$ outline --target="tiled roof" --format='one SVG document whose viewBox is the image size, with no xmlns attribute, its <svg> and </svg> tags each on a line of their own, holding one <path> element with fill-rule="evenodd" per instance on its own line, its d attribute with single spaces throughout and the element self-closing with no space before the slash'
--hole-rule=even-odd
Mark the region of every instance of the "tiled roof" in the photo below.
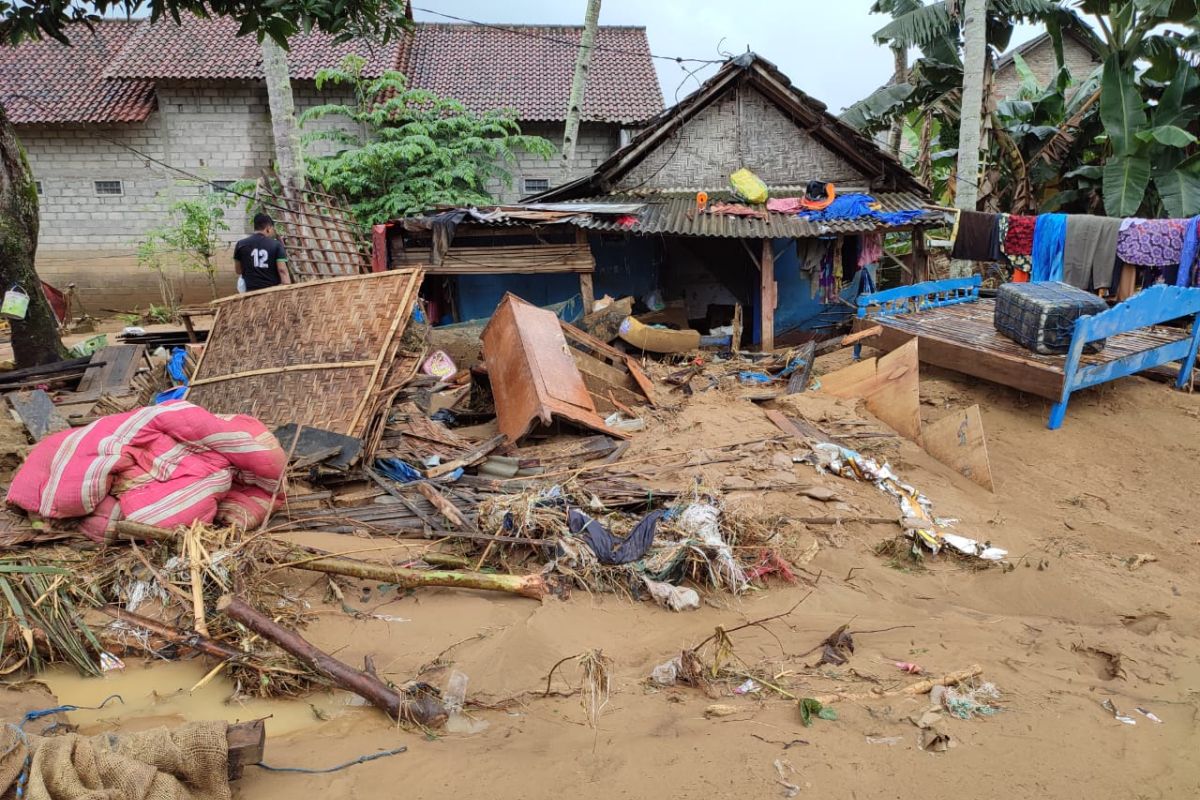
<svg viewBox="0 0 1200 800">
<path fill-rule="evenodd" d="M 484 26 L 444 23 L 419 23 L 401 55 L 400 70 L 409 76 L 411 86 L 460 100 L 470 109 L 480 111 L 504 107 L 514 108 L 524 121 L 559 121 L 564 120 L 582 27 L 576 26 Z M 583 119 L 631 124 L 644 122 L 663 110 L 663 100 L 644 28 L 601 26 L 597 33 L 583 108 Z"/>
<path fill-rule="evenodd" d="M 618 217 L 593 215 L 574 222 L 580 227 L 609 232 L 626 232 L 642 235 L 671 235 L 740 238 L 808 238 L 834 234 L 861 233 L 889 230 L 890 226 L 871 219 L 839 220 L 824 222 L 813 222 L 793 214 L 767 212 L 767 219 L 702 213 L 696 213 L 696 200 L 693 194 L 661 194 L 646 196 L 613 194 L 581 199 L 580 204 L 602 203 L 641 202 L 645 206 L 635 215 L 636 221 L 629 225 L 621 224 L 626 221 Z M 884 212 L 909 211 L 927 211 L 925 200 L 911 192 L 872 194 Z M 945 225 L 944 214 L 929 210 L 915 225 Z"/>
<path fill-rule="evenodd" d="M 237 22 L 226 18 L 207 19 L 184 15 L 179 26 L 168 18 L 157 22 L 99 21 L 93 34 L 81 25 L 70 30 L 71 48 L 49 40 L 0 49 L 0 85 L 11 120 L 19 124 L 66 122 L 127 122 L 144 120 L 154 106 L 153 80 L 260 80 L 263 76 L 259 43 L 253 36 L 237 36 Z M 333 37 L 317 32 L 293 37 L 288 57 L 292 79 L 312 80 L 320 69 L 337 66 L 351 52 L 367 59 L 365 75 L 376 76 L 391 68 L 408 74 L 411 86 L 459 100 L 475 112 L 513 107 L 522 121 L 563 121 L 582 28 L 567 26 L 490 26 L 463 24 L 417 23 L 414 31 L 382 46 L 359 40 L 334 45 Z M 598 32 L 583 109 L 583 119 L 632 124 L 644 122 L 663 110 L 663 102 L 644 27 L 601 27 Z M 42 97 L 41 108 L 20 94 Z"/>
<path fill-rule="evenodd" d="M 106 80 L 103 76 L 104 68 L 141 25 L 137 22 L 109 21 L 95 26 L 92 32 L 81 26 L 71 30 L 72 46 L 66 47 L 53 40 L 30 42 L 17 47 L 0 47 L 0 99 L 13 124 L 136 122 L 145 120 L 155 107 L 155 97 L 152 83 L 142 80 Z"/>
<path fill-rule="evenodd" d="M 260 45 L 254 36 L 237 36 L 238 22 L 229 18 L 204 19 L 188 15 L 182 17 L 180 26 L 167 18 L 154 24 L 144 23 L 108 67 L 104 76 L 111 78 L 141 78 L 163 80 L 247 80 L 263 78 Z M 374 77 L 395 66 L 400 46 L 397 40 L 382 46 L 359 40 L 334 45 L 332 36 L 318 32 L 296 35 L 291 39 L 288 57 L 290 74 L 293 79 L 312 80 L 320 69 L 337 66 L 346 55 L 356 54 L 368 59 L 363 73 Z"/>
</svg>

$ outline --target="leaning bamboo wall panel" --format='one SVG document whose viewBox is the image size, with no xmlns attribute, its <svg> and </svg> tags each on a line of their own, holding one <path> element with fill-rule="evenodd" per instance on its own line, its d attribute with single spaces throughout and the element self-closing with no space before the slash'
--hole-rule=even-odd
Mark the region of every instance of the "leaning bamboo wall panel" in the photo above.
<svg viewBox="0 0 1200 800">
<path fill-rule="evenodd" d="M 241 413 L 255 416 L 270 427 L 292 422 L 359 437 L 366 430 L 373 401 L 394 361 L 423 277 L 422 270 L 399 270 L 282 286 L 219 300 L 218 312 L 186 399 L 219 414 Z"/>
<path fill-rule="evenodd" d="M 259 202 L 278 218 L 280 235 L 287 252 L 289 272 L 296 282 L 371 272 L 370 242 L 362 235 L 342 202 L 336 197 L 309 189 L 298 192 L 292 189 L 276 192 L 272 180 L 259 179 L 257 190 Z"/>
</svg>

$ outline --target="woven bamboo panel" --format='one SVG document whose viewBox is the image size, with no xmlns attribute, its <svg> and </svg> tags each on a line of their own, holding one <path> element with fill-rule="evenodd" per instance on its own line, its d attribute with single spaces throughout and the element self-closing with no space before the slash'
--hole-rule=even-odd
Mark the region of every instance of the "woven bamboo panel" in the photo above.
<svg viewBox="0 0 1200 800">
<path fill-rule="evenodd" d="M 277 217 L 280 235 L 288 255 L 288 268 L 294 280 L 301 281 L 371 272 L 370 243 L 362 235 L 351 216 L 338 198 L 309 189 L 298 193 L 294 190 L 276 191 L 271 180 L 260 178 L 257 189 L 258 200 Z"/>
<path fill-rule="evenodd" d="M 187 398 L 214 413 L 249 413 L 270 426 L 292 422 L 357 436 L 367 429 L 373 402 L 395 360 L 422 278 L 421 270 L 402 270 L 295 284 L 218 300 L 218 312 Z"/>
<path fill-rule="evenodd" d="M 430 275 L 508 273 L 529 274 L 575 272 L 590 273 L 595 271 L 595 261 L 587 243 L 485 246 L 451 246 L 439 265 L 430 265 L 430 248 L 407 248 L 392 255 L 392 267 L 412 266 L 425 268 Z"/>
</svg>

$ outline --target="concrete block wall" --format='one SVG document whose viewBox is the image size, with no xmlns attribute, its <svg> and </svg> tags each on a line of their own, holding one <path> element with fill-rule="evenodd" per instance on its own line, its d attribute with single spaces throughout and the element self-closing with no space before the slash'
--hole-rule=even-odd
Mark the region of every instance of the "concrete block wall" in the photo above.
<svg viewBox="0 0 1200 800">
<path fill-rule="evenodd" d="M 1057 61 L 1052 44 L 1048 38 L 1021 55 L 1042 86 L 1046 86 L 1054 79 L 1058 69 Z M 1089 51 L 1073 37 L 1064 36 L 1064 59 L 1068 70 L 1075 81 L 1080 81 L 1088 75 L 1100 64 Z M 996 98 L 1003 99 L 1017 96 L 1020 88 L 1020 78 L 1014 64 L 1010 64 L 996 72 L 993 81 L 993 93 Z"/>
<path fill-rule="evenodd" d="M 669 138 L 624 177 L 618 185 L 623 189 L 642 187 L 651 189 L 724 191 L 728 189 L 729 174 L 740 167 L 749 168 L 768 185 L 779 186 L 789 185 L 802 186 L 813 179 L 845 184 L 866 185 L 867 179 L 848 163 L 800 128 L 773 103 L 754 89 L 744 88 L 713 103 L 684 125 L 677 136 Z"/>
<path fill-rule="evenodd" d="M 564 176 L 561 167 L 561 145 L 565 126 L 560 123 L 522 123 L 521 128 L 523 134 L 543 137 L 555 145 L 555 154 L 548 159 L 528 153 L 518 153 L 516 161 L 506 166 L 512 175 L 512 183 L 510 187 L 494 181 L 488 190 L 502 203 L 516 202 L 526 194 L 523 187 L 523 178 L 546 178 L 552 187 L 591 172 L 618 148 L 620 128 L 617 124 L 586 122 L 581 124 L 579 138 L 569 176 Z"/>
</svg>

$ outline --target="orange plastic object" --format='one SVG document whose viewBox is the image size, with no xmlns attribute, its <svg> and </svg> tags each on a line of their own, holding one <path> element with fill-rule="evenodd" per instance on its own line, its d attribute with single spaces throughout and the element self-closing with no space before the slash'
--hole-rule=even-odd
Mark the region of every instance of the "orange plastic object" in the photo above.
<svg viewBox="0 0 1200 800">
<path fill-rule="evenodd" d="M 707 193 L 703 191 L 699 191 L 696 195 L 697 210 L 703 211 L 706 207 L 708 202 L 708 197 Z"/>
<path fill-rule="evenodd" d="M 1030 273 L 1014 268 L 1011 282 L 1016 283 L 1024 283 L 1030 281 Z"/>
</svg>

